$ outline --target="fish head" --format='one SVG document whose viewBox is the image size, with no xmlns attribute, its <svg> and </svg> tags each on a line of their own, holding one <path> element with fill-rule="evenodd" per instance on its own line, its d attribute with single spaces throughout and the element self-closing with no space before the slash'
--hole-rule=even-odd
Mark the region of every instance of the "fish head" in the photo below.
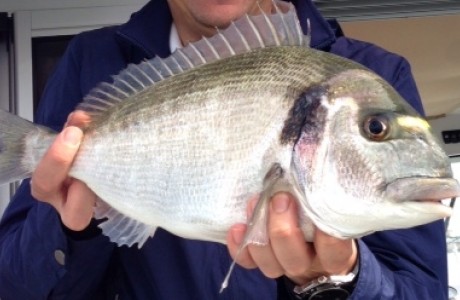
<svg viewBox="0 0 460 300">
<path fill-rule="evenodd" d="M 301 205 L 305 212 L 318 228 L 334 236 L 342 238 L 358 237 L 381 230 L 413 227 L 447 217 L 451 214 L 451 209 L 441 204 L 440 199 L 455 197 L 460 194 L 459 183 L 453 178 L 449 160 L 431 130 L 429 123 L 422 117 L 384 80 L 367 70 L 348 70 L 335 76 L 311 91 L 307 91 L 303 96 L 316 99 L 309 116 L 294 147 L 294 168 L 304 190 L 306 199 Z"/>
</svg>

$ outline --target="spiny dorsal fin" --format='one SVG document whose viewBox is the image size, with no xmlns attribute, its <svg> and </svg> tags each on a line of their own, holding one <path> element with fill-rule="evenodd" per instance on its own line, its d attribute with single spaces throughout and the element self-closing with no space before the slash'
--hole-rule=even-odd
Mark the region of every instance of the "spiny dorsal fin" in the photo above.
<svg viewBox="0 0 460 300">
<path fill-rule="evenodd" d="M 77 108 L 86 112 L 94 117 L 103 113 L 112 106 L 152 86 L 157 82 L 169 77 L 201 65 L 261 48 L 276 46 L 304 46 L 309 44 L 309 37 L 304 35 L 299 24 L 294 6 L 284 2 L 275 3 L 275 13 L 271 14 L 264 13 L 253 16 L 247 15 L 231 23 L 229 27 L 223 30 L 217 30 L 216 34 L 209 38 L 205 38 L 178 49 L 170 56 L 164 59 L 157 57 L 138 64 L 131 64 L 117 75 L 113 77 L 113 84 L 102 83 L 90 91 Z"/>
</svg>

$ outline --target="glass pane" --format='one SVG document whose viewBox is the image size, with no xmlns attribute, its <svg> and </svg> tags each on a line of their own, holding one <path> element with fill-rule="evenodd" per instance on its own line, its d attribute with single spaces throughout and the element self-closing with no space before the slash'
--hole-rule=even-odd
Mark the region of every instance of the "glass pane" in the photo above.
<svg viewBox="0 0 460 300">
<path fill-rule="evenodd" d="M 49 76 L 53 73 L 55 67 L 66 49 L 68 44 L 73 37 L 72 35 L 68 35 L 64 36 L 38 37 L 32 38 L 32 63 L 33 67 L 34 111 L 35 112 Z"/>
<path fill-rule="evenodd" d="M 459 202 L 454 205 L 454 212 L 451 218 L 450 219 L 447 232 L 448 236 L 455 237 L 460 237 L 460 200 L 456 200 Z M 452 169 L 454 174 L 454 176 L 459 182 L 460 180 L 460 155 L 459 157 L 455 157 L 451 158 L 452 165 Z"/>
<path fill-rule="evenodd" d="M 454 206 L 454 211 L 449 223 L 447 230 L 448 253 L 449 273 L 449 284 L 453 293 L 454 288 L 457 292 L 460 292 L 460 226 L 460 198 L 458 198 Z M 453 157 L 451 161 L 452 161 L 452 167 L 455 178 L 460 182 L 460 157 Z M 448 299 L 459 299 L 457 298 L 451 297 L 453 298 Z"/>
</svg>

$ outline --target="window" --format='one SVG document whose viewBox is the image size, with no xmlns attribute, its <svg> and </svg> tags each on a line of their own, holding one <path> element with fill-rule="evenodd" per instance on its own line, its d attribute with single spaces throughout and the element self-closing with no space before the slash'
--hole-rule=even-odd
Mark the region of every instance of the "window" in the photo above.
<svg viewBox="0 0 460 300">
<path fill-rule="evenodd" d="M 449 282 L 450 288 L 449 292 L 452 293 L 449 298 L 450 299 L 458 299 L 453 297 L 460 291 L 460 268 L 458 267 L 460 264 L 460 201 L 458 198 L 454 206 L 454 211 L 452 216 L 450 219 L 447 230 L 448 256 L 449 270 Z M 454 176 L 460 183 L 460 156 L 456 156 L 451 158 Z"/>
<path fill-rule="evenodd" d="M 453 237 L 459 237 L 460 239 L 460 200 L 457 199 L 455 204 L 454 207 L 454 212 L 449 222 L 447 230 L 448 234 L 448 236 Z M 451 157 L 452 167 L 452 169 L 454 174 L 454 178 L 456 178 L 460 183 L 460 156 L 455 156 L 457 157 Z"/>
</svg>

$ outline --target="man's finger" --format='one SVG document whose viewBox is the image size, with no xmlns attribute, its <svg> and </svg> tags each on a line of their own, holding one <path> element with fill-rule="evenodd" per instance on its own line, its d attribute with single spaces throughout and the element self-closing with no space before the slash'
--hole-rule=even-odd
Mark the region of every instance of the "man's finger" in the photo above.
<svg viewBox="0 0 460 300">
<path fill-rule="evenodd" d="M 357 249 L 355 241 L 350 239 L 346 240 L 335 238 L 319 230 L 316 230 L 314 240 L 315 246 L 317 250 L 318 258 L 322 266 L 327 273 L 337 275 L 344 275 L 350 272 L 355 266 L 357 259 Z"/>
<path fill-rule="evenodd" d="M 279 263 L 285 271 L 288 276 L 295 281 L 301 282 L 309 275 L 308 272 L 311 266 L 315 253 L 313 246 L 305 242 L 304 236 L 298 225 L 298 218 L 297 207 L 294 199 L 290 194 L 284 193 L 279 193 L 274 196 L 270 204 L 269 233 L 270 239 L 273 250 Z"/>
<path fill-rule="evenodd" d="M 275 254 L 274 253 L 270 243 L 266 245 L 249 244 L 248 247 L 249 252 L 252 258 L 258 267 L 264 275 L 270 278 L 276 278 L 281 276 L 285 273 L 283 267 L 279 263 Z"/>
<path fill-rule="evenodd" d="M 227 236 L 227 244 L 230 254 L 234 260 L 236 258 L 237 263 L 243 267 L 250 269 L 258 267 L 254 261 L 249 253 L 248 248 L 243 248 L 237 257 L 237 253 L 240 246 L 243 241 L 244 236 L 247 228 L 245 224 L 236 224 L 231 227 Z"/>
<path fill-rule="evenodd" d="M 61 184 L 66 180 L 68 172 L 72 164 L 74 157 L 77 152 L 83 136 L 81 129 L 72 126 L 66 128 L 58 135 L 53 143 L 42 158 L 32 176 L 32 195 L 39 200 L 47 200 L 48 196 L 55 195 L 61 188 Z"/>
<path fill-rule="evenodd" d="M 69 187 L 66 200 L 60 212 L 62 223 L 68 228 L 75 231 L 79 231 L 85 229 L 89 224 L 92 219 L 96 196 L 83 182 L 73 179 Z"/>
<path fill-rule="evenodd" d="M 64 127 L 71 126 L 75 126 L 81 128 L 86 128 L 87 126 L 91 121 L 91 117 L 85 112 L 80 110 L 75 110 L 77 111 L 72 112 L 68 117 Z"/>
</svg>

